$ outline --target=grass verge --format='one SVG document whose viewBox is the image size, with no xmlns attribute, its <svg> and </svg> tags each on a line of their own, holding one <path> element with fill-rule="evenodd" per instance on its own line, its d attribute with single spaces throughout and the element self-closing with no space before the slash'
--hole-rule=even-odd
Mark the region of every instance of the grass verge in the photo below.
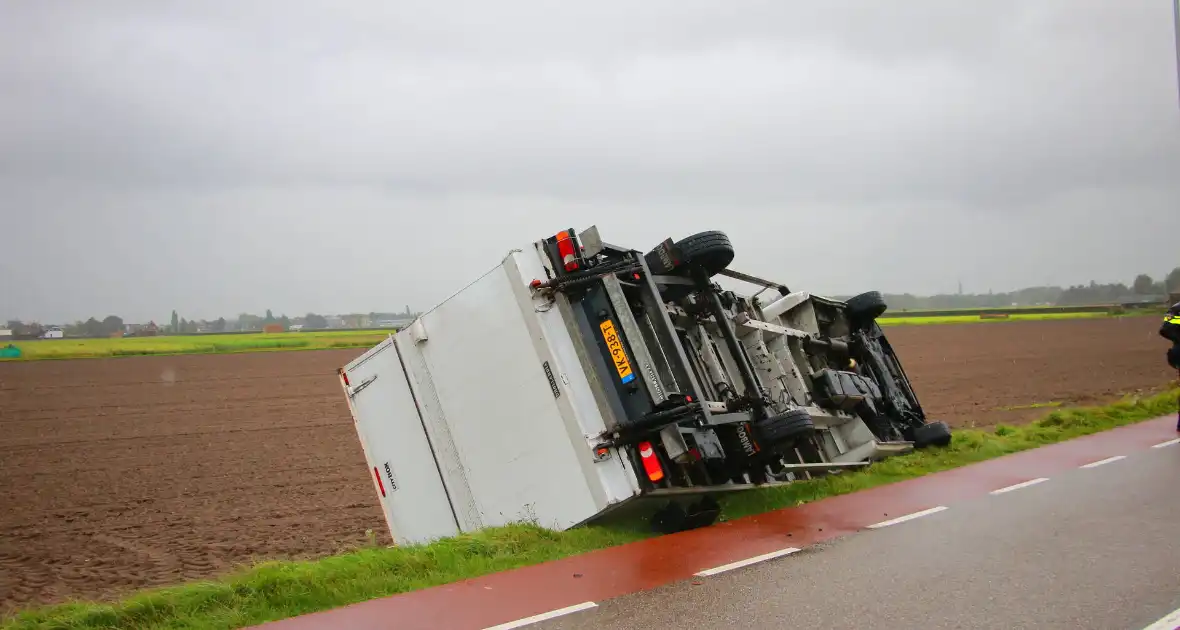
<svg viewBox="0 0 1180 630">
<path fill-rule="evenodd" d="M 221 579 L 147 591 L 113 603 L 70 603 L 23 612 L 3 622 L 3 630 L 142 628 L 234 628 L 326 609 L 392 594 L 410 591 L 560 558 L 637 540 L 650 536 L 640 523 L 587 527 L 559 533 L 528 525 L 505 526 L 417 547 L 364 549 L 315 561 L 273 561 L 257 565 Z M 864 470 L 726 497 L 722 519 L 728 520 L 862 490 L 1023 451 L 1177 412 L 1177 389 L 1147 398 L 1131 399 L 1106 407 L 1057 410 L 1029 426 L 998 426 L 994 431 L 958 430 L 951 447 L 917 452 L 879 462 Z"/>
<path fill-rule="evenodd" d="M 926 316 L 919 315 L 911 316 L 881 317 L 878 321 L 881 326 L 953 324 L 980 323 L 999 323 L 1019 321 L 1046 321 L 1088 319 L 1106 319 L 1144 316 L 1140 313 L 1119 315 L 1112 315 L 1105 313 L 1036 313 L 1034 314 L 1012 314 L 1005 318 L 990 319 L 982 318 L 978 315 L 948 315 Z"/>
<path fill-rule="evenodd" d="M 342 348 L 367 348 L 377 344 L 393 331 L 376 329 L 370 331 L 324 331 L 246 334 L 224 334 L 115 338 L 42 340 L 13 342 L 21 351 L 22 357 L 5 361 L 19 361 L 57 359 L 102 358 L 134 356 L 192 354 L 223 354 L 248 352 Z"/>
</svg>

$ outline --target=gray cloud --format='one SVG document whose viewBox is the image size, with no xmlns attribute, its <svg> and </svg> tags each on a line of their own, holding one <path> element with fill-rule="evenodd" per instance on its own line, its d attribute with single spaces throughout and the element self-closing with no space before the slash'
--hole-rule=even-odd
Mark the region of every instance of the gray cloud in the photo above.
<svg viewBox="0 0 1180 630">
<path fill-rule="evenodd" d="M 8 3 L 0 27 L 0 213 L 20 219 L 19 236 L 0 249 L 0 315 L 62 320 L 115 311 L 133 319 L 164 316 L 174 307 L 197 318 L 268 308 L 293 313 L 429 306 L 514 248 L 566 226 L 600 225 L 612 240 L 642 246 L 699 229 L 726 229 L 739 243 L 739 265 L 819 291 L 896 290 L 1005 289 L 1032 283 L 1125 280 L 1140 270 L 1160 275 L 1179 263 L 1173 242 L 1180 225 L 1180 125 L 1170 7 L 1152 0 L 1015 2 L 732 2 L 558 3 L 518 0 L 510 2 L 284 3 Z"/>
</svg>

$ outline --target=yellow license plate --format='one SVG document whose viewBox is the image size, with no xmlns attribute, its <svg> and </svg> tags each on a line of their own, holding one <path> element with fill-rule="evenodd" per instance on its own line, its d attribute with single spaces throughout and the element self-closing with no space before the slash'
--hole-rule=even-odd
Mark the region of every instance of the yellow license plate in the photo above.
<svg viewBox="0 0 1180 630">
<path fill-rule="evenodd" d="M 601 322 L 600 327 L 604 340 L 611 355 L 616 369 L 622 383 L 629 383 L 635 379 L 630 363 L 627 357 L 621 340 L 617 333 L 611 320 Z"/>
</svg>

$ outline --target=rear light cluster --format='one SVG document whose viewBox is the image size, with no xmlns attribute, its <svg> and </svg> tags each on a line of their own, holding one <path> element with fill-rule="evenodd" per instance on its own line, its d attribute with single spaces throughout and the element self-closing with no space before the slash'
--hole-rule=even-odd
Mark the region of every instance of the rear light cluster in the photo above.
<svg viewBox="0 0 1180 630">
<path fill-rule="evenodd" d="M 645 441 L 638 445 L 640 455 L 646 473 L 648 477 L 653 483 L 658 482 L 664 478 L 664 473 L 658 458 L 655 453 L 653 446 L 651 442 Z"/>
<path fill-rule="evenodd" d="M 579 266 L 577 254 L 573 240 L 570 231 L 561 231 L 556 236 L 559 255 L 566 272 L 573 272 L 578 270 Z"/>
</svg>

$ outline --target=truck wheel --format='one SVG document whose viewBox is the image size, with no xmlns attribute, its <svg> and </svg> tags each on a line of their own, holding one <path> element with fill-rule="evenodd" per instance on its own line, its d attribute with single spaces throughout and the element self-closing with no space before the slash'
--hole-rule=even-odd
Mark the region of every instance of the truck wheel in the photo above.
<svg viewBox="0 0 1180 630">
<path fill-rule="evenodd" d="M 716 500 L 706 495 L 699 500 L 689 505 L 686 511 L 686 516 L 683 528 L 685 531 L 709 526 L 713 524 L 720 515 L 721 507 Z"/>
<path fill-rule="evenodd" d="M 815 425 L 807 411 L 800 409 L 793 409 L 783 414 L 758 421 L 754 425 L 755 431 L 761 441 L 773 447 L 782 444 L 789 443 L 793 444 L 799 440 L 813 435 L 815 431 Z"/>
<path fill-rule="evenodd" d="M 735 258 L 735 251 L 728 237 L 724 232 L 716 231 L 707 231 L 690 236 L 675 243 L 675 247 L 679 250 L 683 267 L 695 265 L 700 267 L 711 277 L 727 268 Z"/>
<path fill-rule="evenodd" d="M 887 311 L 887 306 L 881 293 L 876 291 L 872 291 L 855 296 L 846 302 L 848 317 L 854 321 L 867 323 L 876 319 Z"/>
<path fill-rule="evenodd" d="M 654 532 L 661 534 L 670 534 L 679 532 L 684 530 L 689 516 L 683 506 L 676 502 L 670 502 L 651 516 L 651 525 Z"/>
<path fill-rule="evenodd" d="M 915 448 L 919 449 L 934 446 L 945 447 L 950 444 L 952 437 L 950 428 L 945 422 L 937 421 L 928 423 L 913 430 L 913 440 Z"/>
</svg>

